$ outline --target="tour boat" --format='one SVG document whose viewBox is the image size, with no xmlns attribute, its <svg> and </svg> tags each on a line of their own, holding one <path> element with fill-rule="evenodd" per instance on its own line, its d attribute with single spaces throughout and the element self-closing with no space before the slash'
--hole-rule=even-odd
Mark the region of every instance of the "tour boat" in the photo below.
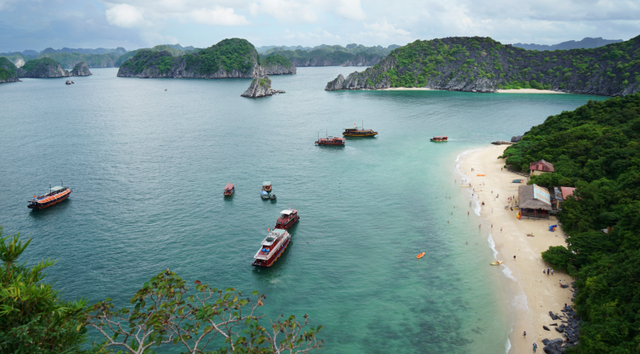
<svg viewBox="0 0 640 354">
<path fill-rule="evenodd" d="M 287 230 L 295 224 L 299 219 L 298 210 L 294 209 L 288 209 L 281 211 L 281 216 L 277 219 L 275 229 L 283 229 Z"/>
<path fill-rule="evenodd" d="M 365 130 L 363 125 L 362 129 L 358 129 L 357 126 L 353 128 L 346 128 L 342 134 L 344 135 L 342 136 L 353 137 L 372 137 L 379 134 L 371 129 L 369 129 Z"/>
<path fill-rule="evenodd" d="M 40 210 L 56 204 L 68 198 L 72 191 L 72 190 L 67 187 L 61 186 L 57 186 L 50 189 L 49 193 L 38 196 L 34 196 L 29 202 L 28 207 L 35 210 Z"/>
<path fill-rule="evenodd" d="M 286 249 L 291 239 L 291 235 L 284 229 L 275 229 L 270 231 L 266 238 L 261 242 L 261 247 L 255 255 L 253 264 L 254 266 L 269 267 L 275 263 Z"/>
<path fill-rule="evenodd" d="M 430 139 L 430 141 L 435 142 L 446 142 L 448 141 L 448 137 L 446 136 L 440 135 L 442 136 L 432 136 L 434 137 Z"/>
<path fill-rule="evenodd" d="M 233 195 L 235 191 L 234 184 L 229 183 L 225 186 L 224 191 L 224 196 L 229 196 Z"/>
<path fill-rule="evenodd" d="M 340 146 L 344 146 L 345 144 L 345 138 L 335 137 L 328 137 L 324 138 L 320 138 L 314 143 L 317 145 L 323 145 Z"/>
<path fill-rule="evenodd" d="M 270 193 L 272 189 L 272 186 L 270 181 L 266 181 L 262 183 L 264 184 L 263 185 L 262 190 L 267 192 Z"/>
<path fill-rule="evenodd" d="M 328 136 L 328 135 L 324 138 L 320 138 L 318 135 L 318 140 L 314 142 L 316 145 L 320 145 L 339 146 L 344 146 L 345 144 L 345 138 L 336 137 Z"/>
</svg>

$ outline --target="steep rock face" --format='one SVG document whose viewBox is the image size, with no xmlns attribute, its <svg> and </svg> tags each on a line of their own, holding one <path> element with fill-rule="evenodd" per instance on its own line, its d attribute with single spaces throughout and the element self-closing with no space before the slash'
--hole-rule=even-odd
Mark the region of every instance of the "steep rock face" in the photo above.
<svg viewBox="0 0 640 354">
<path fill-rule="evenodd" d="M 69 72 L 63 69 L 61 65 L 52 59 L 48 58 L 42 58 L 28 61 L 23 67 L 17 70 L 19 77 L 30 78 L 52 78 L 67 77 L 72 76 Z"/>
<path fill-rule="evenodd" d="M 0 83 L 18 82 L 19 80 L 17 74 L 17 69 L 15 65 L 8 59 L 4 57 L 0 57 Z"/>
<path fill-rule="evenodd" d="M 268 65 L 264 65 L 264 71 L 266 75 L 295 75 L 297 70 L 295 66 L 294 65 L 288 66 L 276 63 L 277 64 Z"/>
<path fill-rule="evenodd" d="M 640 36 L 627 41 L 593 49 L 577 49 L 565 51 L 544 52 L 530 51 L 501 44 L 489 38 L 470 37 L 457 37 L 415 42 L 396 49 L 383 60 L 362 72 L 353 72 L 345 80 L 336 79 L 327 84 L 325 90 L 383 89 L 393 87 L 423 87 L 435 89 L 477 92 L 493 92 L 501 88 L 533 88 L 569 92 L 612 96 L 630 94 L 640 91 L 640 80 L 631 74 L 640 71 L 640 61 L 636 59 L 640 46 Z"/>
<path fill-rule="evenodd" d="M 168 51 L 161 51 L 141 50 L 121 65 L 117 75 L 119 77 L 160 78 L 194 78 L 207 79 L 230 78 L 251 78 L 263 76 L 268 73 L 267 69 L 259 64 L 259 57 L 253 45 L 246 40 L 234 38 L 224 40 L 213 46 L 194 53 L 190 53 L 177 57 L 172 56 Z M 276 67 L 271 68 L 276 74 L 295 73 L 295 68 L 288 70 Z"/>
<path fill-rule="evenodd" d="M 262 78 L 258 77 L 253 79 L 251 84 L 249 87 L 241 96 L 251 98 L 265 97 L 273 95 L 277 93 L 286 93 L 280 90 L 275 90 L 271 88 L 271 81 L 268 75 Z"/>
<path fill-rule="evenodd" d="M 290 59 L 293 64 L 297 67 L 306 67 L 329 66 L 371 66 L 380 62 L 382 58 L 381 56 L 367 56 L 363 54 L 359 54 L 357 55 L 351 55 L 347 58 L 338 58 L 322 56 L 307 58 L 297 58 L 295 57 Z"/>
<path fill-rule="evenodd" d="M 82 62 L 75 66 L 71 72 L 71 76 L 88 76 L 92 75 L 86 63 Z"/>
</svg>

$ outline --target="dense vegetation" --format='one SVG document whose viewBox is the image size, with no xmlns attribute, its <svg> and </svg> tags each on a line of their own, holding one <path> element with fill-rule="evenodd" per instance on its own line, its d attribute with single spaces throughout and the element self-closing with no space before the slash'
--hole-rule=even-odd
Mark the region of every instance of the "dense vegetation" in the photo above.
<svg viewBox="0 0 640 354">
<path fill-rule="evenodd" d="M 65 68 L 72 68 L 77 64 L 84 61 L 88 66 L 93 68 L 112 67 L 120 55 L 116 53 L 98 54 L 63 53 L 49 53 L 47 54 L 39 54 L 37 58 L 39 59 L 44 58 L 50 58 L 61 64 Z"/>
<path fill-rule="evenodd" d="M 29 244 L 31 239 L 24 244 L 19 240 L 19 235 L 4 237 L 0 228 L 0 304 L 0 353 L 40 353 L 44 354 L 73 353 L 80 353 L 82 343 L 86 339 L 85 316 L 84 311 L 87 301 L 66 301 L 61 298 L 60 294 L 52 285 L 42 281 L 45 276 L 44 270 L 55 263 L 47 259 L 40 262 L 32 267 L 28 267 L 23 263 L 18 263 L 18 258 Z"/>
<path fill-rule="evenodd" d="M 595 48 L 607 45 L 613 43 L 618 43 L 623 41 L 621 40 L 609 40 L 599 37 L 595 38 L 587 37 L 579 41 L 571 40 L 552 45 L 544 45 L 520 43 L 514 43 L 513 46 L 529 50 L 556 50 L 583 49 Z"/>
<path fill-rule="evenodd" d="M 0 81 L 8 81 L 12 79 L 17 79 L 16 68 L 14 64 L 9 60 L 7 58 L 1 57 L 0 58 Z"/>
<path fill-rule="evenodd" d="M 398 47 L 394 45 L 384 48 L 380 46 L 374 47 L 366 47 L 362 45 L 351 44 L 344 47 L 337 45 L 323 45 L 312 48 L 291 50 L 281 47 L 277 47 L 267 50 L 265 55 L 267 58 L 273 55 L 279 55 L 284 57 L 291 61 L 296 67 L 305 66 L 313 66 L 354 65 L 358 64 L 367 65 L 372 65 L 377 63 L 394 49 Z"/>
<path fill-rule="evenodd" d="M 575 307 L 585 322 L 581 327 L 580 345 L 575 349 L 575 353 L 640 353 L 640 93 L 600 102 L 591 102 L 573 111 L 550 117 L 541 125 L 534 127 L 523 137 L 522 141 L 507 148 L 504 154 L 507 164 L 518 170 L 527 170 L 530 162 L 543 159 L 555 164 L 555 173 L 532 177 L 532 182 L 547 186 L 577 186 L 575 196 L 565 201 L 559 219 L 567 236 L 568 249 L 559 245 L 543 253 L 543 258 L 575 277 L 578 290 Z"/>
<path fill-rule="evenodd" d="M 204 74 L 213 74 L 217 72 L 221 69 L 228 72 L 237 70 L 243 73 L 247 73 L 252 69 L 255 64 L 260 65 L 260 59 L 254 46 L 249 42 L 243 39 L 235 38 L 226 39 L 208 48 L 203 49 L 194 54 L 185 55 L 186 65 L 186 69 L 195 68 L 197 72 Z"/>
<path fill-rule="evenodd" d="M 336 81 L 328 84 L 327 89 L 375 89 L 391 87 L 424 87 L 455 90 L 491 92 L 504 87 L 515 88 L 523 87 L 542 88 L 571 92 L 590 93 L 606 95 L 622 95 L 637 92 L 640 86 L 640 37 L 594 49 L 583 49 L 547 51 L 529 51 L 496 42 L 490 38 L 472 37 L 456 37 L 424 41 L 419 40 L 395 50 L 379 63 L 363 72 L 350 74 L 343 85 L 336 85 Z"/>
<path fill-rule="evenodd" d="M 294 64 L 291 61 L 284 57 L 280 55 L 271 55 L 260 59 L 261 60 L 261 64 L 266 67 L 269 66 L 274 66 L 279 65 L 285 67 L 290 67 Z"/>
</svg>

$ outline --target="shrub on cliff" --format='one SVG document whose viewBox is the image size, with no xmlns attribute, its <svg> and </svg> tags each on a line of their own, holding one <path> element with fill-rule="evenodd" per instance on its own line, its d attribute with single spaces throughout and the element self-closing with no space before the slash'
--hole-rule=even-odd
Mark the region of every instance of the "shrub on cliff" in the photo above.
<svg viewBox="0 0 640 354">
<path fill-rule="evenodd" d="M 17 78 L 16 69 L 15 65 L 8 59 L 4 57 L 0 57 L 0 81 L 3 81 L 8 80 L 13 78 Z"/>
</svg>

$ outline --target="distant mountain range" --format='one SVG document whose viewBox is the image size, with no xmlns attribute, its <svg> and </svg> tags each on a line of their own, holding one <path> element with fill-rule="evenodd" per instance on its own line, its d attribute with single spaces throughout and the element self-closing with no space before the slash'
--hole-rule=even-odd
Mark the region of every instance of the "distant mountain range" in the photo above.
<svg viewBox="0 0 640 354">
<path fill-rule="evenodd" d="M 609 40 L 599 37 L 595 38 L 587 37 L 579 41 L 572 40 L 552 45 L 546 45 L 518 43 L 513 44 L 513 46 L 529 50 L 559 50 L 582 49 L 587 49 L 601 47 L 613 43 L 618 43 L 623 41 L 621 39 L 613 40 Z"/>
<path fill-rule="evenodd" d="M 283 46 L 279 47 L 272 46 L 268 47 L 260 47 L 263 53 L 262 56 L 267 57 L 274 55 L 279 55 L 284 57 L 291 61 L 297 67 L 320 66 L 369 66 L 377 64 L 381 59 L 387 56 L 390 52 L 399 47 L 398 45 L 391 45 L 387 47 L 377 46 L 368 47 L 355 43 L 349 44 L 345 47 L 338 45 L 322 45 L 314 47 L 304 47 L 300 46 L 290 47 Z"/>
</svg>

